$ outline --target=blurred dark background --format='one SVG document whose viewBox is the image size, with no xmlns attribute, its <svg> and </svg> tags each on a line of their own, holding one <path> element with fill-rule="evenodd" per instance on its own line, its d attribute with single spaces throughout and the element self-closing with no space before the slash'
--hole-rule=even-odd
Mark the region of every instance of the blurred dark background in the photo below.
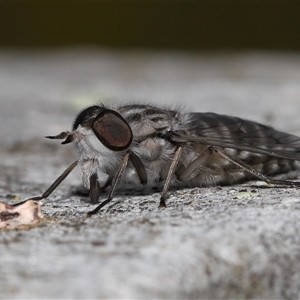
<svg viewBox="0 0 300 300">
<path fill-rule="evenodd" d="M 300 1 L 283 1 L 223 2 L 208 1 L 204 2 L 96 2 L 91 1 L 81 2 L 65 1 L 25 2 L 1 1 L 0 6 L 0 47 L 40 47 L 90 45 L 109 47 L 127 47 L 206 50 L 231 49 L 235 50 L 246 49 L 267 49 L 300 51 Z"/>
</svg>

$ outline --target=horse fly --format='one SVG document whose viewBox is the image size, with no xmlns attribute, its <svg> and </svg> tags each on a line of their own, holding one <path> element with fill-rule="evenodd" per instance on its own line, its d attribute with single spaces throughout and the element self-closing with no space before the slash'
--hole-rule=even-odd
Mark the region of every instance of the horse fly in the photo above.
<svg viewBox="0 0 300 300">
<path fill-rule="evenodd" d="M 78 160 L 71 164 L 42 195 L 31 199 L 40 200 L 49 196 L 77 165 L 80 169 L 84 186 L 89 190 L 89 196 L 92 203 L 96 204 L 102 191 L 111 185 L 109 197 L 88 214 L 94 214 L 111 201 L 120 182 L 136 184 L 154 184 L 160 181 L 164 182 L 160 200 L 160 207 L 166 207 L 167 192 L 171 183 L 184 184 L 190 186 L 206 186 L 220 184 L 231 184 L 256 177 L 270 184 L 293 186 L 300 186 L 300 182 L 270 179 L 270 175 L 283 173 L 296 169 L 296 161 L 300 161 L 300 138 L 274 129 L 265 125 L 235 117 L 210 113 L 195 113 L 164 109 L 155 106 L 135 104 L 119 106 L 114 109 L 110 109 L 100 104 L 85 108 L 76 118 L 71 132 L 66 131 L 54 136 L 46 137 L 52 139 L 65 139 L 61 144 L 75 143 L 79 156 Z M 101 187 L 98 180 L 102 178 L 106 173 L 106 183 Z"/>
</svg>

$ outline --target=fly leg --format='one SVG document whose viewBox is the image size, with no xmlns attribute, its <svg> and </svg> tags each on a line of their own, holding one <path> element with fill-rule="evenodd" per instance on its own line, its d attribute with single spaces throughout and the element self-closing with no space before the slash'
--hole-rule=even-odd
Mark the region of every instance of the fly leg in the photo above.
<svg viewBox="0 0 300 300">
<path fill-rule="evenodd" d="M 127 152 L 124 157 L 120 168 L 119 169 L 114 182 L 111 190 L 107 199 L 100 204 L 93 210 L 89 212 L 88 211 L 88 216 L 90 216 L 98 212 L 98 211 L 112 200 L 117 187 L 119 183 L 123 173 L 128 163 L 129 158 L 130 154 L 131 153 Z"/>
<path fill-rule="evenodd" d="M 102 187 L 100 185 L 98 181 L 98 178 L 97 173 L 94 173 L 94 174 L 90 176 L 90 189 L 88 192 L 89 197 L 91 200 L 92 204 L 96 204 L 98 201 L 100 194 L 105 191 L 106 188 L 112 184 L 113 179 L 114 178 L 110 176 Z"/>
<path fill-rule="evenodd" d="M 130 159 L 132 163 L 135 168 L 140 180 L 141 184 L 145 185 L 146 183 L 147 185 L 147 174 L 144 166 L 139 157 L 133 152 L 129 150 L 130 155 L 129 158 Z"/>
<path fill-rule="evenodd" d="M 97 173 L 95 173 L 90 176 L 90 185 L 89 196 L 91 200 L 92 204 L 98 203 L 97 202 L 101 193 L 101 190 L 100 185 L 98 181 L 98 178 Z"/>
<path fill-rule="evenodd" d="M 101 186 L 101 192 L 103 192 L 107 189 L 106 188 L 112 184 L 113 178 L 114 177 L 110 176 L 109 177 L 106 182 L 103 186 L 102 188 Z"/>
<path fill-rule="evenodd" d="M 191 162 L 187 167 L 177 174 L 177 177 L 179 181 L 188 181 L 192 175 L 207 159 L 212 152 L 209 148 L 210 147 L 207 147 L 200 153 L 198 157 Z"/>
<path fill-rule="evenodd" d="M 167 199 L 167 192 L 168 192 L 171 181 L 171 178 L 175 171 L 179 161 L 180 157 L 182 153 L 183 146 L 181 145 L 179 145 L 176 150 L 173 160 L 169 169 L 165 183 L 163 189 L 160 199 L 160 202 L 159 207 L 161 208 L 165 208 L 166 206 L 165 200 Z"/>
<path fill-rule="evenodd" d="M 139 158 L 136 154 L 131 151 L 128 151 L 124 158 L 120 169 L 117 175 L 111 191 L 108 198 L 92 211 L 87 214 L 91 215 L 97 212 L 112 199 L 117 186 L 121 178 L 123 172 L 127 165 L 129 158 L 136 170 L 142 184 L 147 184 L 147 174 L 144 166 Z M 93 205 L 97 202 L 102 191 L 104 191 L 107 187 L 111 185 L 114 177 L 109 177 L 107 181 L 103 187 L 100 187 L 97 174 L 96 173 L 90 176 L 90 185 L 89 196 Z"/>
<path fill-rule="evenodd" d="M 79 161 L 75 161 L 60 175 L 46 191 L 40 196 L 35 197 L 27 199 L 23 201 L 22 201 L 12 205 L 14 206 L 18 206 L 28 201 L 29 200 L 34 200 L 38 201 L 48 197 L 58 186 L 72 171 L 77 165 Z"/>
<path fill-rule="evenodd" d="M 211 147 L 212 149 L 231 162 L 236 165 L 252 174 L 262 180 L 269 184 L 288 185 L 286 186 L 296 187 L 300 187 L 300 182 L 294 182 L 290 181 L 280 180 L 273 179 L 261 173 L 250 166 L 239 159 L 238 158 L 234 158 L 227 154 L 221 149 L 217 147 Z"/>
</svg>

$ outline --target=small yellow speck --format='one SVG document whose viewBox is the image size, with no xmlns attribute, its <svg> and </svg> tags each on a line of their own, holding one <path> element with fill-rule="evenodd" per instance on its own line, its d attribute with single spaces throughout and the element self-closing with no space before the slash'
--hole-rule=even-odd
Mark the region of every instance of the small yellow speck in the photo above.
<svg viewBox="0 0 300 300">
<path fill-rule="evenodd" d="M 259 194 L 254 192 L 242 191 L 240 191 L 236 196 L 237 199 L 244 199 L 251 198 L 259 196 Z"/>
</svg>

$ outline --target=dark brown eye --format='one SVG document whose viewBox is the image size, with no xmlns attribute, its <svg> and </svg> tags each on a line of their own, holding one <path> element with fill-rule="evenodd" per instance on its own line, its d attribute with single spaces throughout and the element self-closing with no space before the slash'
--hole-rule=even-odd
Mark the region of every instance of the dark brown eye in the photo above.
<svg viewBox="0 0 300 300">
<path fill-rule="evenodd" d="M 118 113 L 112 110 L 105 109 L 105 110 L 99 113 L 95 118 L 92 125 L 92 129 L 95 134 L 100 141 L 109 149 L 115 151 L 121 151 L 127 149 L 131 145 L 132 139 L 132 132 L 130 127 L 124 118 Z"/>
</svg>

